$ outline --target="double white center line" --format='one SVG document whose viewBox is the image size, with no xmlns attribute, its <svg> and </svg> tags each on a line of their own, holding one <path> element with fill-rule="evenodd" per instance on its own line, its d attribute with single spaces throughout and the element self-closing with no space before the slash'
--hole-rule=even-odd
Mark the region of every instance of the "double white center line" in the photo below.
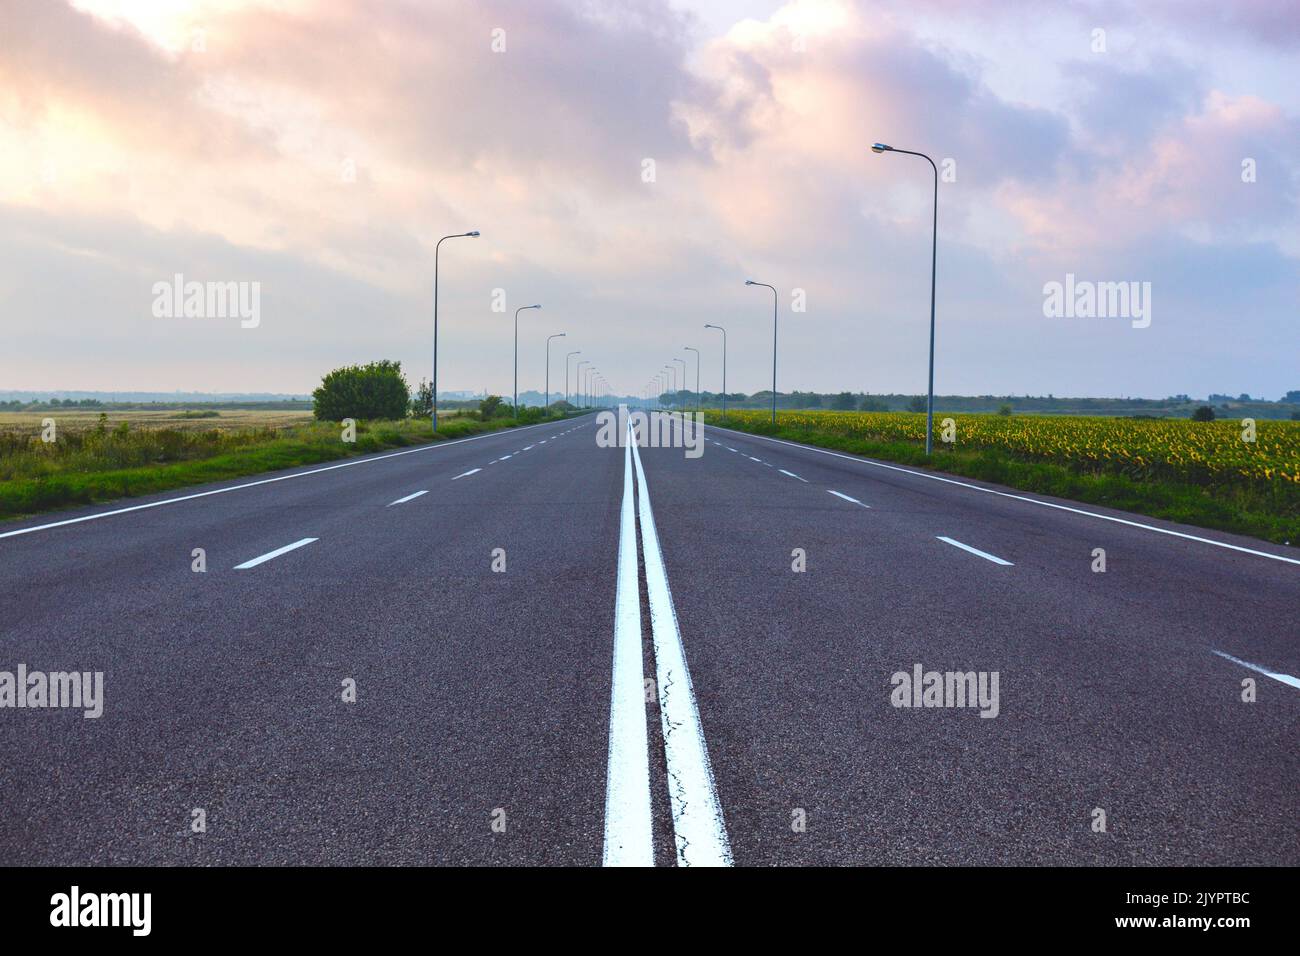
<svg viewBox="0 0 1300 956">
<path fill-rule="evenodd" d="M 732 857 L 657 534 L 646 479 L 633 435 L 629 428 L 625 453 L 625 473 L 620 532 L 604 850 L 604 865 L 653 865 L 648 761 L 648 729 L 644 703 L 639 593 L 637 585 L 636 519 L 633 514 L 633 469 L 639 491 L 637 496 L 669 794 L 679 866 L 731 866 Z"/>
</svg>

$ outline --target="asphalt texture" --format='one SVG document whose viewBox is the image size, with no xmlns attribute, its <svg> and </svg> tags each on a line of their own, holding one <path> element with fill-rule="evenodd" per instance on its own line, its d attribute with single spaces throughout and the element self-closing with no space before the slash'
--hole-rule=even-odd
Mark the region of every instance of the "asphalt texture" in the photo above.
<svg viewBox="0 0 1300 956">
<path fill-rule="evenodd" d="M 0 708 L 0 865 L 189 864 L 597 865 L 602 861 L 624 451 L 600 445 L 595 415 L 569 421 L 65 512 L 0 525 L 0 671 L 103 671 L 104 715 L 86 720 L 80 710 Z M 662 554 L 725 835 L 736 865 L 1015 864 L 1295 864 L 1300 862 L 1300 681 L 1300 551 L 1248 539 L 879 464 L 709 427 L 700 458 L 676 448 L 639 448 Z M 980 717 L 980 707 L 894 707 L 892 678 L 922 670 L 998 673 L 997 717 Z M 651 684 L 646 700 L 655 863 L 678 863 L 658 699 Z M 655 675 L 645 568 L 639 569 L 645 676 Z M 307 538 L 318 539 L 244 570 L 235 566 Z M 1255 701 L 1243 701 L 1243 680 L 1255 681 Z M 192 570 L 198 547 L 208 570 Z"/>
</svg>

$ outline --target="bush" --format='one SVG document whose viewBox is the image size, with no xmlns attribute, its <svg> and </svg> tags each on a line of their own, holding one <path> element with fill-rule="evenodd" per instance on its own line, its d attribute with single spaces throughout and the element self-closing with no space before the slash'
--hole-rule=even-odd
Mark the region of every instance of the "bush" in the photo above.
<svg viewBox="0 0 1300 956">
<path fill-rule="evenodd" d="M 999 406 L 997 413 L 998 415 L 1007 417 L 1011 416 L 1013 411 L 1012 406 L 1008 403 L 1004 403 Z"/>
<path fill-rule="evenodd" d="M 1214 421 L 1216 416 L 1213 407 L 1206 405 L 1197 407 L 1192 416 L 1192 420 L 1200 422 L 1207 422 Z"/>
<path fill-rule="evenodd" d="M 313 392 L 314 414 L 318 420 L 339 421 L 345 418 L 364 419 L 401 419 L 406 417 L 410 400 L 410 390 L 400 370 L 400 363 L 384 360 L 361 366 L 350 366 L 333 370 L 324 377 L 321 385 Z"/>
<path fill-rule="evenodd" d="M 510 417 L 513 413 L 511 406 L 503 402 L 502 396 L 490 395 L 479 402 L 479 415 L 484 420 L 489 420 L 495 418 Z"/>
</svg>

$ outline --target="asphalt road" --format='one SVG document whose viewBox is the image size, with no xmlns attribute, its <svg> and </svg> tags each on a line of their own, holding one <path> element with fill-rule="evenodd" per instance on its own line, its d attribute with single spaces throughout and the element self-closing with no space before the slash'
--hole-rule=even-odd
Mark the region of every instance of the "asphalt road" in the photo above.
<svg viewBox="0 0 1300 956">
<path fill-rule="evenodd" d="M 698 459 L 677 448 L 602 448 L 594 416 L 0 525 L 0 670 L 104 672 L 103 716 L 90 720 L 74 709 L 0 708 L 0 864 L 862 864 L 1291 864 L 1299 863 L 1300 551 L 710 428 Z M 895 674 L 938 671 L 997 675 L 996 706 L 899 707 Z"/>
</svg>

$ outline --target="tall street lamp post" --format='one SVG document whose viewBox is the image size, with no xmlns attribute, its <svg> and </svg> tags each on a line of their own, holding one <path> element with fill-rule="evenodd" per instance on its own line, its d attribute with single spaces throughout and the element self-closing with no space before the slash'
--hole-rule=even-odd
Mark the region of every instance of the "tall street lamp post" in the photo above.
<svg viewBox="0 0 1300 956">
<path fill-rule="evenodd" d="M 582 406 L 581 395 L 581 377 L 583 373 L 582 366 L 590 364 L 590 360 L 582 360 L 576 364 L 575 369 L 574 387 L 576 404 L 580 407 Z"/>
<path fill-rule="evenodd" d="M 516 309 L 514 317 L 514 391 L 513 395 L 514 409 L 514 416 L 517 420 L 519 414 L 517 388 L 518 346 L 518 316 L 520 311 L 531 309 L 541 309 L 540 303 L 528 306 L 522 307 Z"/>
<path fill-rule="evenodd" d="M 696 348 L 687 346 L 683 349 L 696 352 L 696 363 L 697 367 L 696 384 L 696 411 L 699 412 L 700 406 L 700 351 Z"/>
<path fill-rule="evenodd" d="M 720 326 L 710 324 L 706 324 L 704 328 L 711 328 L 722 332 L 723 336 L 722 386 L 722 414 L 725 419 L 726 405 L 726 353 L 727 349 L 726 330 Z"/>
<path fill-rule="evenodd" d="M 435 246 L 434 318 L 433 366 L 432 389 L 432 426 L 435 434 L 437 430 L 437 389 L 438 367 L 438 271 L 440 244 L 450 238 L 467 237 L 477 237 L 481 234 L 475 230 L 460 234 L 454 234 L 442 237 Z"/>
<path fill-rule="evenodd" d="M 935 296 L 937 261 L 937 217 L 938 177 L 937 168 L 931 158 L 923 153 L 900 149 L 876 142 L 871 148 L 874 153 L 893 152 L 918 156 L 929 162 L 934 173 L 934 196 L 932 242 L 932 271 L 929 350 L 929 368 L 927 406 L 926 455 L 930 455 L 932 450 L 934 381 L 935 306 Z"/>
<path fill-rule="evenodd" d="M 582 354 L 582 349 L 570 352 L 564 356 L 564 405 L 568 405 L 568 362 L 573 356 Z"/>
<path fill-rule="evenodd" d="M 546 343 L 546 373 L 545 378 L 546 384 L 544 412 L 549 408 L 549 349 L 551 340 L 558 337 L 566 337 L 567 333 L 559 333 L 548 336 Z"/>
<path fill-rule="evenodd" d="M 772 424 L 776 424 L 776 407 L 777 401 L 776 378 L 777 348 L 777 302 L 778 298 L 777 291 L 773 286 L 752 280 L 746 280 L 746 285 L 768 287 L 773 293 L 773 373 L 772 396 Z"/>
</svg>

